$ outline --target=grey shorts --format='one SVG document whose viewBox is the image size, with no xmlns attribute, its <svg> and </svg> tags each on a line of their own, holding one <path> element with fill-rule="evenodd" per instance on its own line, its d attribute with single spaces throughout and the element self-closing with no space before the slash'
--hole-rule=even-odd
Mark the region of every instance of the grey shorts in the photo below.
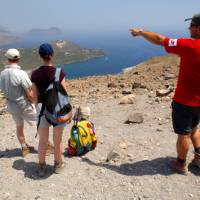
<svg viewBox="0 0 200 200">
<path fill-rule="evenodd" d="M 24 109 L 21 109 L 17 104 L 13 103 L 9 103 L 8 106 L 8 111 L 12 116 L 12 117 L 14 120 L 17 126 L 22 126 L 24 123 L 25 120 L 29 125 L 34 126 L 36 125 L 37 120 L 37 116 L 35 107 L 31 104 L 27 105 Z"/>
<path fill-rule="evenodd" d="M 46 119 L 46 118 L 43 114 L 40 119 L 40 123 L 38 128 L 50 128 L 48 127 L 52 126 Z M 62 124 L 57 125 L 54 127 L 62 127 L 66 126 L 66 123 L 62 123 Z"/>
</svg>

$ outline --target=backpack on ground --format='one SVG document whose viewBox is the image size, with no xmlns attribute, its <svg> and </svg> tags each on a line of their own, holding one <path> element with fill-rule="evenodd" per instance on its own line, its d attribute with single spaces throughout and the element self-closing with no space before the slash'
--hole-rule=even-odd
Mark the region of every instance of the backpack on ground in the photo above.
<svg viewBox="0 0 200 200">
<path fill-rule="evenodd" d="M 42 106 L 38 121 L 37 128 L 39 127 L 40 121 L 41 116 L 44 115 L 47 121 L 54 126 L 65 123 L 66 122 L 71 120 L 72 114 L 72 107 L 70 103 L 68 94 L 67 93 L 59 81 L 60 78 L 61 68 L 57 68 L 56 67 L 54 83 L 53 81 L 48 87 L 44 93 L 42 102 Z"/>
<path fill-rule="evenodd" d="M 94 130 L 94 126 L 93 123 L 88 120 L 83 119 L 79 120 L 77 115 L 77 119 L 74 119 L 74 124 L 72 128 L 71 127 L 70 137 L 68 141 L 67 155 L 72 156 L 80 156 L 85 154 L 90 151 L 95 149 L 96 148 L 97 140 Z"/>
</svg>

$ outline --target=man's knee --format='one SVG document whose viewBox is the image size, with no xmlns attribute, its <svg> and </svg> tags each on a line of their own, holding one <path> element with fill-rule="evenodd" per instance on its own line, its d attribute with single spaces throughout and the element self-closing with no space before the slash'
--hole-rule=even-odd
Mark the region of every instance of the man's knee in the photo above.
<svg viewBox="0 0 200 200">
<path fill-rule="evenodd" d="M 178 140 L 181 141 L 189 140 L 190 138 L 190 134 L 178 134 Z"/>
</svg>

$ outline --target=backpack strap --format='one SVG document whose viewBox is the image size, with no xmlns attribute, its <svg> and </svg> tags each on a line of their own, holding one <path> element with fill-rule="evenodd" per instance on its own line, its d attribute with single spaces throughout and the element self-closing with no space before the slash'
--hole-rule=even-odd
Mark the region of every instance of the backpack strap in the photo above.
<svg viewBox="0 0 200 200">
<path fill-rule="evenodd" d="M 45 103 L 43 101 L 40 113 L 38 117 L 37 128 L 37 132 L 38 130 L 40 124 L 41 118 L 44 112 L 45 107 Z M 35 139 L 37 137 L 37 133 L 36 134 Z"/>
<path fill-rule="evenodd" d="M 61 68 L 56 68 L 55 75 L 55 79 L 54 80 L 55 82 L 59 82 L 61 72 Z"/>
</svg>

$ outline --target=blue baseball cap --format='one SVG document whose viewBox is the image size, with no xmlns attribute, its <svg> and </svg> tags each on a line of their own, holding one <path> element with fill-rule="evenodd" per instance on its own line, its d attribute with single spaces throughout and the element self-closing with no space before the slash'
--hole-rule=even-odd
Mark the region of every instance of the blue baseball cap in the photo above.
<svg viewBox="0 0 200 200">
<path fill-rule="evenodd" d="M 53 55 L 54 52 L 52 46 L 50 44 L 46 43 L 45 43 L 41 45 L 40 44 L 39 51 L 39 55 L 42 56 L 46 56 Z"/>
</svg>

